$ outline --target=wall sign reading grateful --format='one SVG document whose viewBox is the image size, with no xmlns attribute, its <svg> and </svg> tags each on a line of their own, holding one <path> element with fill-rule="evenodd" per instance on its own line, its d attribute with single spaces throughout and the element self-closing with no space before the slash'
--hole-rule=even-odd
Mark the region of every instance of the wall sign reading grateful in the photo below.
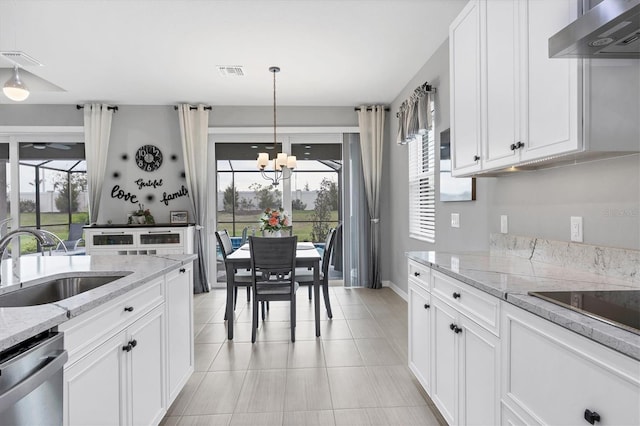
<svg viewBox="0 0 640 426">
<path fill-rule="evenodd" d="M 159 148 L 153 145 L 143 145 L 136 151 L 135 158 L 136 165 L 141 169 L 148 172 L 152 172 L 158 169 L 162 164 L 163 158 L 162 153 Z"/>
</svg>

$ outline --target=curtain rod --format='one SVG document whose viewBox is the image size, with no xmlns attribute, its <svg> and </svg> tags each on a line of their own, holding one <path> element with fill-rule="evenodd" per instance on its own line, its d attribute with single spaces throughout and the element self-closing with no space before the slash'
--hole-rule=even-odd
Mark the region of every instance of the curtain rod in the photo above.
<svg viewBox="0 0 640 426">
<path fill-rule="evenodd" d="M 359 107 L 355 107 L 354 109 L 355 111 L 359 111 L 362 109 Z M 389 111 L 391 110 L 387 107 L 385 107 L 384 109 L 385 111 Z M 370 111 L 373 109 L 369 107 L 365 110 Z"/>
<path fill-rule="evenodd" d="M 118 111 L 118 106 L 108 106 L 107 109 L 109 110 Z M 82 105 L 76 105 L 77 110 L 84 109 L 84 106 Z"/>
<path fill-rule="evenodd" d="M 205 110 L 211 111 L 212 110 L 212 106 L 205 106 L 204 109 Z M 190 106 L 189 110 L 196 110 L 197 108 L 197 106 Z M 174 110 L 178 110 L 179 107 L 178 106 L 174 106 Z"/>
</svg>

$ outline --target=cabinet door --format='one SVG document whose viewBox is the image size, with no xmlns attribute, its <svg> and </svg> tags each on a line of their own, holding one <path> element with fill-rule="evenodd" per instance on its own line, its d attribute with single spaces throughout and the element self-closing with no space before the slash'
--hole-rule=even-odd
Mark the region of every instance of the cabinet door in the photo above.
<svg viewBox="0 0 640 426">
<path fill-rule="evenodd" d="M 130 424 L 139 425 L 158 424 L 166 411 L 164 385 L 165 381 L 164 340 L 164 306 L 159 306 L 130 326 L 128 330 L 128 344 L 136 344 L 128 353 L 130 364 L 130 380 L 128 384 L 128 395 L 130 395 Z"/>
<path fill-rule="evenodd" d="M 126 420 L 123 398 L 122 385 L 125 381 L 126 369 L 126 359 L 122 350 L 122 343 L 125 339 L 125 333 L 121 332 L 108 340 L 64 371 L 64 425 L 108 425 L 125 424 Z"/>
<path fill-rule="evenodd" d="M 596 412 L 602 417 L 598 425 L 640 425 L 640 412 L 638 403 L 640 399 L 640 362 L 535 315 L 503 302 L 503 374 L 504 379 L 502 398 L 525 416 L 528 424 L 557 424 L 568 425 L 587 424 L 584 418 L 585 409 Z"/>
<path fill-rule="evenodd" d="M 167 315 L 168 380 L 169 398 L 167 406 L 171 404 L 193 371 L 194 361 L 194 355 L 192 301 L 193 275 L 192 263 L 166 275 L 166 300 L 165 304 Z"/>
<path fill-rule="evenodd" d="M 450 26 L 449 32 L 450 54 L 450 71 L 451 87 L 450 91 L 451 113 L 450 119 L 451 131 L 452 163 L 452 175 L 457 176 L 472 173 L 480 170 L 481 166 L 480 157 L 481 138 L 480 91 L 480 54 L 479 1 L 471 0 Z"/>
<path fill-rule="evenodd" d="M 430 393 L 431 388 L 430 381 L 431 377 L 430 372 L 431 355 L 430 357 L 431 345 L 431 308 L 430 295 L 418 285 L 414 284 L 410 279 L 408 288 L 409 290 L 408 297 L 409 301 L 408 305 L 409 351 L 409 367 L 425 390 Z"/>
<path fill-rule="evenodd" d="M 492 425 L 499 424 L 500 414 L 500 384 L 499 380 L 500 368 L 499 360 L 500 352 L 500 343 L 498 338 L 464 315 L 459 316 L 459 326 L 462 330 L 459 334 L 459 362 L 460 374 L 459 378 L 460 424 L 475 425 Z"/>
<path fill-rule="evenodd" d="M 528 102 L 528 110 L 526 116 L 528 125 L 526 145 L 521 149 L 521 160 L 526 161 L 574 151 L 582 146 L 579 123 L 580 114 L 579 72 L 578 59 L 548 58 L 548 38 L 576 19 L 578 9 L 577 0 L 528 0 L 526 4 L 526 39 L 522 50 L 527 52 L 528 71 L 526 77 L 526 86 Z"/>
<path fill-rule="evenodd" d="M 458 364 L 457 341 L 459 336 L 451 329 L 451 324 L 456 324 L 457 312 L 437 297 L 432 295 L 431 305 L 433 325 L 432 329 L 433 335 L 433 343 L 432 352 L 433 356 L 431 392 L 431 397 L 448 424 L 458 424 L 457 408 L 458 400 Z"/>
<path fill-rule="evenodd" d="M 483 75 L 482 96 L 483 104 L 482 113 L 487 115 L 482 118 L 486 128 L 483 137 L 483 170 L 507 166 L 517 162 L 517 150 L 511 149 L 511 146 L 522 140 L 520 127 L 521 95 L 521 81 L 519 42 L 520 38 L 519 11 L 520 2 L 516 0 L 490 0 L 481 4 L 481 56 Z"/>
</svg>

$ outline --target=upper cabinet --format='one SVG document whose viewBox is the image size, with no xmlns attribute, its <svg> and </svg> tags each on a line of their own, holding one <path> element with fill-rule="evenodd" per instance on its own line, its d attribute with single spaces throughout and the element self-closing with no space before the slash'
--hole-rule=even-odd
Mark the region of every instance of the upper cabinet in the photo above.
<svg viewBox="0 0 640 426">
<path fill-rule="evenodd" d="M 472 0 L 450 26 L 452 174 L 456 176 L 469 175 L 576 151 L 582 148 L 580 135 L 581 107 L 581 62 L 576 59 L 548 59 L 547 39 L 577 17 L 578 6 L 576 0 Z"/>
</svg>

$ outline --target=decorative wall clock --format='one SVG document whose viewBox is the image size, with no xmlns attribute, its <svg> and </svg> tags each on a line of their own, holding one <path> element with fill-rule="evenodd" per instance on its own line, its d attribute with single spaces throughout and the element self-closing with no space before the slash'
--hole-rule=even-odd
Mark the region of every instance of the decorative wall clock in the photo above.
<svg viewBox="0 0 640 426">
<path fill-rule="evenodd" d="M 135 158 L 136 163 L 139 168 L 145 171 L 150 172 L 157 170 L 161 166 L 163 159 L 160 149 L 153 145 L 143 145 L 136 151 Z"/>
</svg>

